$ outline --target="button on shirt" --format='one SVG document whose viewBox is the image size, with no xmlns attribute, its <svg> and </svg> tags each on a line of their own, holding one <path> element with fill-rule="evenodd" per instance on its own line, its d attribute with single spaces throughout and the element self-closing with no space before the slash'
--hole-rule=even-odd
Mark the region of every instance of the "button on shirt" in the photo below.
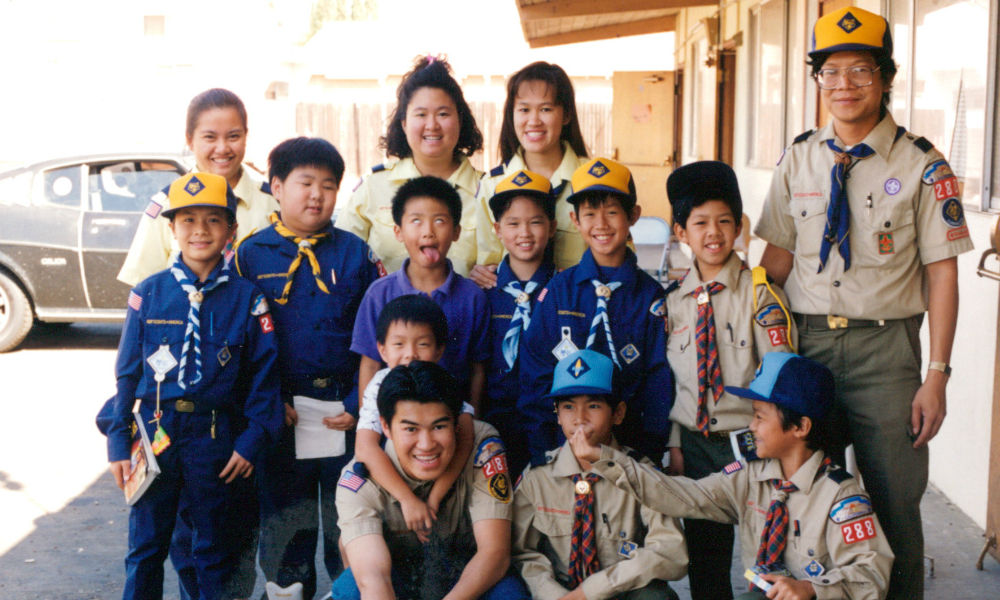
<svg viewBox="0 0 1000 600">
<path fill-rule="evenodd" d="M 832 139 L 838 147 L 845 147 L 835 135 L 831 124 L 788 148 L 774 175 L 755 234 L 770 243 L 794 253 L 795 259 L 784 288 L 795 311 L 806 314 L 833 314 L 851 318 L 874 319 L 899 319 L 926 312 L 927 304 L 924 294 L 925 265 L 967 252 L 973 247 L 958 203 L 958 218 L 948 212 L 961 200 L 942 187 L 921 180 L 933 180 L 944 158 L 935 148 L 925 153 L 914 143 L 915 135 L 901 132 L 889 114 L 862 140 L 876 152 L 853 166 L 846 181 L 850 213 L 850 235 L 851 267 L 845 272 L 842 257 L 833 251 L 823 271 L 818 273 L 820 244 L 825 225 L 835 156 L 825 142 Z"/>
<path fill-rule="evenodd" d="M 763 355 L 771 351 L 793 352 L 788 340 L 795 344 L 797 338 L 794 322 L 790 323 L 775 298 L 764 284 L 754 289 L 751 269 L 743 269 L 740 257 L 733 253 L 713 281 L 725 285 L 721 291 L 711 296 L 720 366 L 724 386 L 747 387 L 752 380 Z M 670 416 L 672 421 L 697 432 L 698 382 L 698 354 L 695 334 L 698 318 L 698 300 L 690 294 L 707 282 L 702 282 L 697 269 L 692 268 L 682 279 L 678 288 L 667 294 L 668 333 L 667 344 L 667 358 L 675 377 L 677 394 Z M 752 402 L 724 392 L 717 402 L 711 396 L 707 402 L 710 431 L 726 431 L 747 427 L 752 415 Z M 780 288 L 772 283 L 771 288 L 786 308 L 788 302 Z"/>
<path fill-rule="evenodd" d="M 404 183 L 421 175 L 412 158 L 403 158 L 373 172 L 365 178 L 351 196 L 346 206 L 340 209 L 335 227 L 351 232 L 366 241 L 390 273 L 398 271 L 408 256 L 404 245 L 396 239 L 393 229 L 392 200 L 395 193 Z M 460 275 L 467 276 L 476 259 L 475 193 L 482 173 L 476 170 L 467 158 L 463 157 L 458 167 L 446 180 L 457 189 L 462 202 L 461 234 L 458 241 L 454 242 L 449 250 L 448 258 L 452 260 L 455 269 Z"/>
<path fill-rule="evenodd" d="M 471 380 L 471 363 L 489 359 L 490 348 L 488 330 L 490 318 L 489 303 L 484 292 L 473 282 L 455 273 L 449 260 L 449 273 L 444 283 L 428 296 L 442 308 L 447 320 L 449 336 L 443 356 L 439 363 L 466 388 Z M 391 300 L 404 294 L 424 294 L 412 286 L 406 274 L 407 258 L 400 269 L 374 282 L 363 297 L 355 322 L 350 350 L 381 363 L 376 343 L 376 324 L 383 307 Z"/>
<path fill-rule="evenodd" d="M 650 276 L 638 268 L 635 254 L 628 249 L 624 264 L 604 278 L 588 249 L 578 265 L 557 274 L 539 295 L 533 311 L 531 324 L 522 338 L 520 354 L 521 394 L 518 407 L 525 419 L 525 429 L 531 444 L 532 464 L 544 464 L 543 452 L 555 448 L 562 442 L 553 411 L 553 401 L 545 397 L 550 391 L 554 369 L 558 361 L 552 350 L 562 341 L 563 328 L 568 328 L 571 339 L 578 349 L 584 349 L 596 311 L 597 299 L 592 279 L 621 282 L 608 301 L 608 312 L 614 343 L 620 365 L 621 396 L 628 405 L 625 420 L 616 433 L 622 442 L 649 455 L 663 452 L 669 425 L 668 416 L 673 403 L 674 381 L 666 359 L 666 337 L 663 318 L 663 288 Z M 592 350 L 609 354 L 605 334 L 601 325 Z"/>
<path fill-rule="evenodd" d="M 205 294 L 199 313 L 202 361 L 200 381 L 182 390 L 177 381 L 179 369 L 174 365 L 160 385 L 160 399 L 165 411 L 174 400 L 182 398 L 193 402 L 199 411 L 216 410 L 246 415 L 248 428 L 236 439 L 235 450 L 252 463 L 269 435 L 275 438 L 283 423 L 283 410 L 279 395 L 279 383 L 275 366 L 278 350 L 270 313 L 253 314 L 262 293 L 250 282 L 231 272 L 229 280 Z M 134 288 L 127 312 L 116 363 L 117 390 L 114 403 L 114 418 L 108 433 L 109 461 L 124 460 L 129 458 L 131 412 L 135 399 L 142 398 L 144 407 L 154 409 L 158 390 L 154 370 L 146 360 L 165 345 L 175 360 L 180 361 L 190 304 L 188 297 L 169 270 L 164 270 L 145 280 Z M 180 267 L 191 282 L 199 279 L 181 262 Z M 205 282 L 213 281 L 221 273 L 221 261 Z M 167 431 L 173 437 L 179 433 Z"/>
<path fill-rule="evenodd" d="M 559 166 L 553 173 L 550 180 L 553 191 L 558 191 L 555 205 L 557 229 L 554 241 L 554 259 L 557 269 L 563 270 L 576 265 L 587 248 L 579 232 L 573 224 L 570 215 L 574 208 L 566 200 L 572 192 L 570 181 L 573 173 L 579 166 L 587 161 L 587 157 L 578 157 L 570 145 L 566 141 L 562 142 L 563 158 Z M 484 175 L 480 183 L 476 198 L 476 240 L 478 247 L 477 264 L 498 264 L 505 251 L 493 228 L 495 220 L 488 202 L 495 192 L 496 186 L 506 177 L 518 171 L 528 169 L 523 157 L 523 148 L 519 148 L 507 164 Z"/>
<path fill-rule="evenodd" d="M 118 279 L 133 286 L 153 274 L 167 267 L 172 257 L 176 255 L 179 249 L 169 226 L 169 220 L 158 213 L 169 208 L 166 196 L 159 192 L 152 200 L 150 206 L 142 217 L 125 261 L 118 275 Z M 241 177 L 233 191 L 238 200 L 236 209 L 237 229 L 235 239 L 239 240 L 256 230 L 269 227 L 268 216 L 279 208 L 276 200 L 269 194 L 269 187 L 251 175 L 248 169 L 244 168 Z M 156 216 L 150 216 L 151 208 Z"/>
<path fill-rule="evenodd" d="M 318 287 L 309 262 L 304 259 L 295 273 L 287 303 L 282 305 L 274 300 L 281 297 L 287 278 L 288 269 L 298 254 L 298 246 L 278 234 L 273 225 L 241 242 L 236 251 L 236 263 L 239 273 L 257 285 L 265 294 L 276 324 L 276 332 L 280 350 L 279 359 L 283 390 L 288 394 L 301 394 L 320 399 L 346 401 L 349 407 L 357 407 L 357 393 L 348 394 L 356 384 L 359 356 L 349 351 L 355 318 L 363 296 L 369 285 L 378 278 L 377 266 L 372 262 L 367 245 L 353 234 L 329 226 L 318 232 L 329 234 L 312 248 L 321 269 L 319 275 L 330 293 L 325 293 Z M 334 378 L 333 382 L 317 387 L 311 382 L 318 378 Z"/>
</svg>

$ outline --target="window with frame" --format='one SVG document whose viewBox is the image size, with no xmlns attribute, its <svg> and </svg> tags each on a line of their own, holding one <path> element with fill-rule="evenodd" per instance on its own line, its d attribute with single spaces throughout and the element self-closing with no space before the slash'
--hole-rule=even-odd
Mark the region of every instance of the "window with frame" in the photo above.
<svg viewBox="0 0 1000 600">
<path fill-rule="evenodd" d="M 751 166 L 764 167 L 772 166 L 782 150 L 785 131 L 784 98 L 785 52 L 785 6 L 782 0 L 770 0 L 751 9 L 749 22 L 750 86 L 750 135 L 748 139 L 748 161 Z"/>
</svg>

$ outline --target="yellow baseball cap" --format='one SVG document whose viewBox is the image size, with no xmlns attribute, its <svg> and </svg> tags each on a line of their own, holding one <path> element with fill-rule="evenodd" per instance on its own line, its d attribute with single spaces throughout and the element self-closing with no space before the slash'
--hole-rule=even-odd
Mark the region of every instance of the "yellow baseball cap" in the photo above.
<svg viewBox="0 0 1000 600">
<path fill-rule="evenodd" d="M 817 20 L 813 28 L 812 49 L 808 54 L 814 59 L 817 54 L 827 54 L 842 51 L 854 51 L 865 50 L 891 56 L 893 50 L 891 33 L 886 19 L 880 15 L 852 6 L 843 8 L 830 13 Z"/>
<path fill-rule="evenodd" d="M 237 199 L 224 177 L 215 174 L 202 172 L 195 172 L 182 176 L 169 185 L 164 191 L 168 198 L 168 208 L 161 213 L 169 218 L 180 209 L 194 207 L 216 207 L 226 209 L 235 219 Z"/>
<path fill-rule="evenodd" d="M 550 181 L 545 177 L 537 173 L 527 170 L 519 170 L 505 178 L 497 185 L 494 195 L 489 199 L 489 206 L 494 215 L 494 219 L 499 219 L 498 211 L 504 209 L 504 205 L 507 200 L 517 196 L 531 196 L 540 199 L 544 205 L 554 204 L 554 200 Z"/>
<path fill-rule="evenodd" d="M 607 192 L 629 200 L 633 206 L 636 201 L 636 191 L 630 170 L 619 162 L 606 158 L 594 158 L 576 169 L 571 178 L 572 193 L 566 200 L 572 204 L 578 204 L 584 192 Z"/>
</svg>

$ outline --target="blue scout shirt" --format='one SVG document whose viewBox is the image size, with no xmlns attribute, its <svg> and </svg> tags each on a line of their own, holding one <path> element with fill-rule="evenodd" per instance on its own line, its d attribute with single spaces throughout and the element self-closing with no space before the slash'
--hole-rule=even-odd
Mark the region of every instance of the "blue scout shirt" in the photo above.
<svg viewBox="0 0 1000 600">
<path fill-rule="evenodd" d="M 254 285 L 230 270 L 228 281 L 206 293 L 200 311 L 202 379 L 183 390 L 177 383 L 179 365 L 170 369 L 160 387 L 161 406 L 164 412 L 173 410 L 174 401 L 182 398 L 194 403 L 197 412 L 215 411 L 247 418 L 246 429 L 235 439 L 234 450 L 253 463 L 268 437 L 276 437 L 283 423 L 284 415 L 279 395 L 279 382 L 274 367 L 277 357 L 277 346 L 272 318 L 262 294 Z M 130 296 L 116 363 L 117 390 L 112 424 L 108 432 L 108 461 L 128 460 L 130 453 L 132 410 L 135 399 L 142 398 L 144 412 L 155 410 L 157 383 L 147 359 L 165 345 L 175 360 L 180 361 L 190 304 L 186 294 L 168 268 L 151 276 L 137 285 Z M 181 260 L 176 262 L 198 289 L 212 282 L 222 273 L 224 261 L 220 262 L 203 284 Z M 190 432 L 166 431 L 175 440 Z"/>
<path fill-rule="evenodd" d="M 318 233 L 329 233 L 330 237 L 321 239 L 312 249 L 320 266 L 320 276 L 330 294 L 319 289 L 308 261 L 304 259 L 295 273 L 287 303 L 282 305 L 274 300 L 282 295 L 288 270 L 298 253 L 297 245 L 280 235 L 273 225 L 243 240 L 236 250 L 236 263 L 239 273 L 257 285 L 265 294 L 274 317 L 279 351 L 279 371 L 286 402 L 295 394 L 318 399 L 344 401 L 348 412 L 357 415 L 357 376 L 359 356 L 349 351 L 356 313 L 366 290 L 379 276 L 374 256 L 364 242 L 354 234 L 328 226 Z"/>
<path fill-rule="evenodd" d="M 484 361 L 489 358 L 489 345 L 488 328 L 490 319 L 489 304 L 485 294 L 476 284 L 456 273 L 451 267 L 451 261 L 447 259 L 449 271 L 446 281 L 428 296 L 442 308 L 447 320 L 449 335 L 443 357 L 438 363 L 458 380 L 463 389 L 468 386 L 471 378 L 471 362 Z M 354 326 L 351 350 L 381 363 L 381 359 L 376 346 L 376 323 L 382 308 L 391 300 L 401 295 L 423 293 L 413 287 L 406 274 L 409 261 L 408 257 L 400 269 L 378 280 L 371 285 L 363 298 Z"/>
<path fill-rule="evenodd" d="M 492 354 L 487 374 L 487 399 L 482 419 L 489 422 L 497 415 L 512 414 L 516 412 L 517 399 L 520 395 L 520 354 L 509 373 L 502 349 L 503 340 L 508 330 L 515 311 L 515 298 L 502 289 L 517 278 L 509 266 L 509 256 L 505 256 L 497 269 L 497 286 L 486 291 L 491 307 L 490 331 Z M 530 294 L 533 315 L 538 296 L 554 274 L 555 268 L 551 262 L 541 264 L 529 281 L 537 283 L 538 287 Z M 523 347 L 524 331 L 519 344 Z"/>
<path fill-rule="evenodd" d="M 669 413 L 674 399 L 674 381 L 666 359 L 666 335 L 664 329 L 664 291 L 660 284 L 638 268 L 635 254 L 628 249 L 624 264 L 603 277 L 588 248 L 577 265 L 557 274 L 538 297 L 530 325 L 522 338 L 520 352 L 521 396 L 517 406 L 525 418 L 533 464 L 545 464 L 544 452 L 558 447 L 564 439 L 554 416 L 552 399 L 547 398 L 558 359 L 553 353 L 566 331 L 578 349 L 584 349 L 595 313 L 597 300 L 592 280 L 622 282 L 608 300 L 608 313 L 615 347 L 622 370 L 616 373 L 619 392 L 627 407 L 626 418 L 616 434 L 621 443 L 638 449 L 649 457 L 657 457 L 663 452 L 669 432 Z M 591 349 L 608 354 L 606 336 L 602 324 Z"/>
</svg>

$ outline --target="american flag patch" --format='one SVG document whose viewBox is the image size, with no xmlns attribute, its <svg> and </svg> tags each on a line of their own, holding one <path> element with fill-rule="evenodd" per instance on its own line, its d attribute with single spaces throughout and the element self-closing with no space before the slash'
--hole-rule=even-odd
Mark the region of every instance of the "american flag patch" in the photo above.
<svg viewBox="0 0 1000 600">
<path fill-rule="evenodd" d="M 735 461 L 723 467 L 723 472 L 727 474 L 731 474 L 740 470 L 743 468 L 743 464 L 739 461 Z"/>
<path fill-rule="evenodd" d="M 133 291 L 131 291 L 127 303 L 129 307 L 136 311 L 140 310 L 142 303 L 142 297 Z"/>
<path fill-rule="evenodd" d="M 343 487 L 352 491 L 353 492 L 357 492 L 364 484 L 366 480 L 350 470 L 345 470 L 343 473 L 341 478 L 338 483 L 338 487 Z"/>
<path fill-rule="evenodd" d="M 146 211 L 145 209 L 144 214 L 150 217 L 155 219 L 160 213 L 162 209 L 161 205 L 155 201 L 151 200 L 147 206 Z"/>
</svg>

